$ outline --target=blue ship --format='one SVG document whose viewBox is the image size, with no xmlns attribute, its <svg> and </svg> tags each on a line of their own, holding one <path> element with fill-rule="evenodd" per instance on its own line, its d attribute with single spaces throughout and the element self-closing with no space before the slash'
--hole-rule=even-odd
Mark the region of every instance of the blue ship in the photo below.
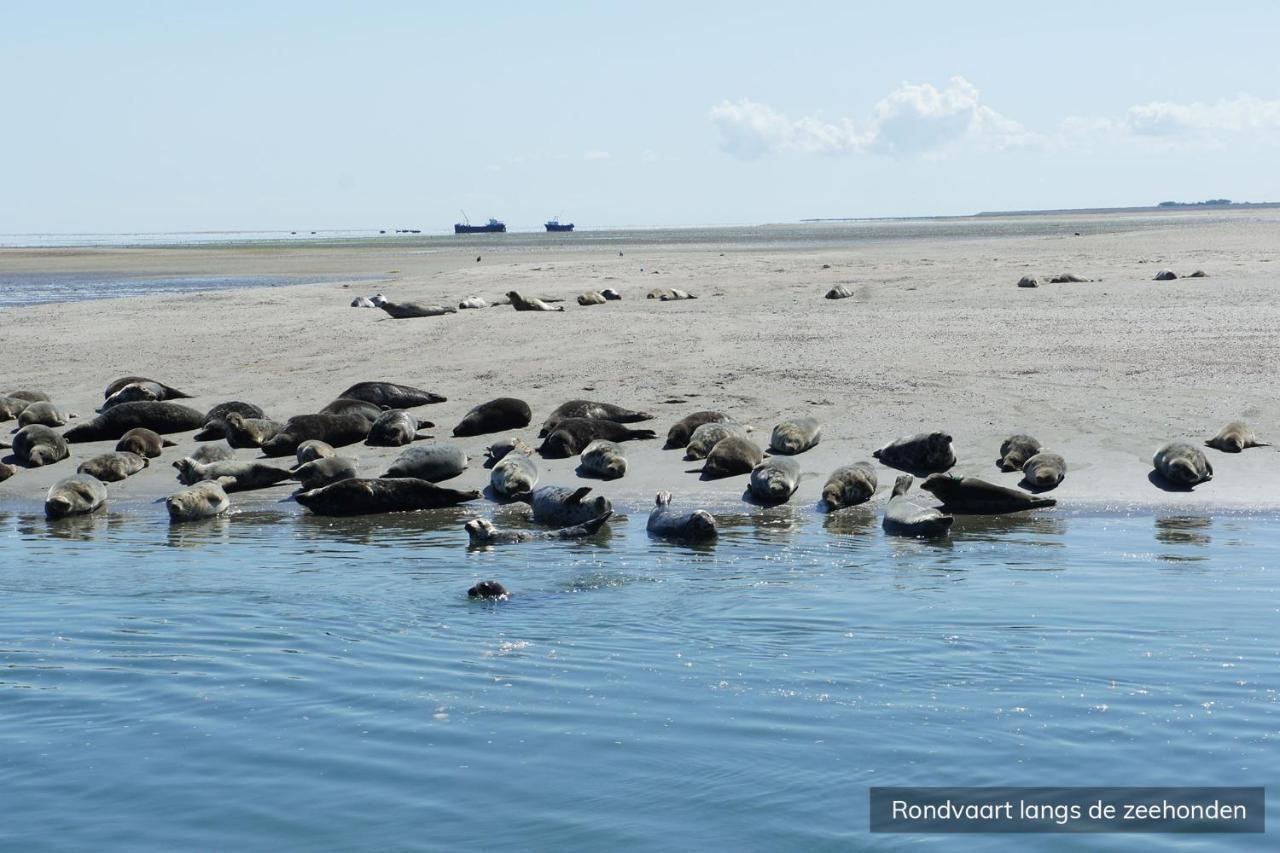
<svg viewBox="0 0 1280 853">
<path fill-rule="evenodd" d="M 574 223 L 561 224 L 556 217 L 545 223 L 546 232 L 572 232 L 574 229 Z"/>
<path fill-rule="evenodd" d="M 493 218 L 490 218 L 487 224 L 478 226 L 472 225 L 468 222 L 462 223 L 454 223 L 455 234 L 488 233 L 505 233 L 507 229 L 504 223 Z"/>
</svg>

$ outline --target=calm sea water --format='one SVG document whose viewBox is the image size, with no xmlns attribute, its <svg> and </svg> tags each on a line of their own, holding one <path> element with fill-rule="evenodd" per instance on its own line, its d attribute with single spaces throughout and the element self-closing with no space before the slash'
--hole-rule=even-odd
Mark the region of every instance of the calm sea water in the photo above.
<svg viewBox="0 0 1280 853">
<path fill-rule="evenodd" d="M 158 507 L 147 507 L 66 522 L 0 509 L 0 848 L 19 850 L 591 850 L 1108 849 L 1259 850 L 1258 836 L 927 837 L 866 835 L 869 785 L 1276 785 L 1280 761 L 1280 518 L 1066 515 L 958 520 L 951 541 L 935 544 L 886 538 L 871 511 L 821 517 L 802 507 L 727 517 L 717 545 L 695 549 L 649 540 L 639 511 L 593 543 L 537 543 L 469 551 L 458 510 L 338 521 L 273 512 L 244 512 L 217 522 L 170 528 Z M 464 590 L 482 578 L 499 578 L 514 594 L 505 603 L 469 603 Z"/>
<path fill-rule="evenodd" d="M 344 276 L 340 277 L 306 276 L 153 275 L 136 273 L 104 272 L 37 273 L 7 271 L 0 256 L 0 308 L 55 302 L 61 302 L 256 287 L 273 287 L 338 280 L 346 281 L 373 278 L 366 276 Z"/>
</svg>

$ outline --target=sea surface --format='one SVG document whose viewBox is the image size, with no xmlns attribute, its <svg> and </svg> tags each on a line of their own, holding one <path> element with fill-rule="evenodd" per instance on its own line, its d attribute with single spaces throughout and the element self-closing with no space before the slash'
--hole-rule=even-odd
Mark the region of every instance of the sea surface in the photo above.
<svg viewBox="0 0 1280 853">
<path fill-rule="evenodd" d="M 6 270 L 5 259 L 0 255 L 0 309 L 35 304 L 139 296 L 257 287 L 273 287 L 334 281 L 371 280 L 369 276 L 238 276 L 216 275 L 158 275 L 110 271 L 50 273 L 42 272 L 19 272 Z"/>
<path fill-rule="evenodd" d="M 271 509 L 244 511 L 216 522 L 170 526 L 158 505 L 128 506 L 82 520 L 49 521 L 16 504 L 0 512 L 0 850 L 367 850 L 1261 850 L 1260 836 L 907 836 L 866 834 L 869 785 L 1271 785 L 1270 825 L 1276 827 L 1280 759 L 1280 517 L 1247 515 L 1067 514 L 958 519 L 951 539 L 936 544 L 886 537 L 870 509 L 823 516 L 806 506 L 724 516 L 719 542 L 699 549 L 650 540 L 635 508 L 595 541 L 467 549 L 461 509 L 335 521 Z M 466 588 L 492 577 L 513 591 L 505 603 L 468 602 Z"/>
</svg>

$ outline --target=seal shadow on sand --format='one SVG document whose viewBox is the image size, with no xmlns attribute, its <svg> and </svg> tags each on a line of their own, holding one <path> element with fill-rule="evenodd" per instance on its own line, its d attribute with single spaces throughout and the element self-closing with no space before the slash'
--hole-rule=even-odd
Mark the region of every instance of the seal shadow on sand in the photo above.
<svg viewBox="0 0 1280 853">
<path fill-rule="evenodd" d="M 922 480 L 931 474 L 938 473 L 945 473 L 956 466 L 954 462 L 945 469 L 927 468 L 917 468 L 894 464 L 878 458 L 875 461 L 888 468 L 912 475 L 918 480 Z"/>
<path fill-rule="evenodd" d="M 609 477 L 589 470 L 580 463 L 575 469 L 576 476 L 582 479 L 594 480 L 604 482 L 611 482 L 622 478 L 621 476 L 615 477 Z"/>
<path fill-rule="evenodd" d="M 1148 481 L 1165 492 L 1190 492 L 1196 487 L 1172 482 L 1162 477 L 1157 471 L 1153 470 L 1148 474 Z"/>
</svg>

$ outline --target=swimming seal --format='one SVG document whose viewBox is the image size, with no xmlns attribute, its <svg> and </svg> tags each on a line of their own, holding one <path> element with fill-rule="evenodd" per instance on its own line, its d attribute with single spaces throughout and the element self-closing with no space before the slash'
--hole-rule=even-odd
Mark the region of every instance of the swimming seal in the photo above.
<svg viewBox="0 0 1280 853">
<path fill-rule="evenodd" d="M 128 402 L 112 407 L 91 420 L 71 428 L 64 433 L 65 439 L 70 443 L 120 439 L 129 430 L 139 427 L 144 427 L 162 435 L 199 429 L 204 424 L 204 414 L 186 406 L 170 402 Z"/>
<path fill-rule="evenodd" d="M 51 519 L 91 513 L 103 507 L 107 498 L 107 492 L 104 484 L 92 476 L 85 474 L 77 474 L 58 481 L 49 490 L 44 504 L 46 516 Z"/>
<path fill-rule="evenodd" d="M 1060 454 L 1049 452 L 1040 452 L 1028 459 L 1021 468 L 1024 475 L 1023 482 L 1025 486 L 1035 491 L 1044 491 L 1052 489 L 1059 485 L 1065 477 L 1067 467 L 1064 459 Z"/>
<path fill-rule="evenodd" d="M 723 413 L 714 411 L 699 411 L 686 416 L 671 427 L 668 432 L 665 447 L 670 449 L 686 447 L 694 430 L 707 423 L 722 423 L 730 421 L 728 416 Z"/>
<path fill-rule="evenodd" d="M 1244 449 L 1271 445 L 1266 442 L 1260 442 L 1251 426 L 1241 421 L 1233 421 L 1224 426 L 1215 436 L 1205 441 L 1205 445 L 1224 452 L 1237 453 Z"/>
<path fill-rule="evenodd" d="M 382 477 L 387 478 L 414 478 L 426 480 L 430 482 L 440 482 L 460 475 L 468 466 L 469 460 L 462 448 L 453 443 L 433 443 L 408 448 L 401 452 Z"/>
<path fill-rule="evenodd" d="M 501 498 L 514 499 L 525 499 L 529 497 L 538 481 L 539 475 L 537 467 L 533 459 L 524 452 L 512 451 L 501 458 L 492 468 L 490 479 L 490 485 L 494 494 Z"/>
<path fill-rule="evenodd" d="M 566 458 L 580 453 L 588 444 L 597 439 L 605 439 L 615 442 L 656 438 L 656 434 L 651 430 L 646 429 L 634 430 L 614 421 L 585 418 L 567 418 L 558 422 L 553 431 L 545 439 L 537 451 L 545 458 Z"/>
<path fill-rule="evenodd" d="M 103 482 L 119 482 L 149 466 L 149 461 L 146 457 L 130 452 L 113 452 L 96 456 L 80 464 L 77 469 L 77 473 L 87 474 Z"/>
<path fill-rule="evenodd" d="M 22 428 L 14 436 L 12 443 L 13 454 L 24 467 L 40 467 L 58 462 L 69 456 L 69 451 L 65 438 L 52 429 L 42 425 L 34 424 Z"/>
<path fill-rule="evenodd" d="M 752 440 L 744 436 L 730 435 L 718 441 L 707 455 L 702 468 L 697 470 L 703 480 L 721 478 L 750 473 L 764 458 L 761 448 Z"/>
<path fill-rule="evenodd" d="M 413 478 L 380 478 L 376 479 L 350 478 L 321 488 L 300 493 L 296 497 L 296 501 L 318 516 L 348 516 L 381 513 L 414 511 L 454 506 L 481 497 L 478 491 L 460 491 L 439 486 L 424 480 Z"/>
<path fill-rule="evenodd" d="M 752 470 L 748 486 L 750 494 L 759 502 L 769 504 L 779 504 L 788 501 L 797 489 L 801 479 L 801 471 L 798 461 L 788 457 L 773 457 L 763 461 Z"/>
<path fill-rule="evenodd" d="M 617 443 L 602 439 L 598 439 L 591 442 L 582 452 L 580 458 L 580 468 L 582 472 L 605 479 L 616 479 L 624 476 L 627 471 L 627 461 L 622 447 Z"/>
<path fill-rule="evenodd" d="M 1212 479 L 1213 469 L 1202 451 L 1190 443 L 1177 441 L 1164 444 L 1153 456 L 1152 464 L 1157 474 L 1171 485 L 1189 488 Z"/>
<path fill-rule="evenodd" d="M 163 438 L 153 430 L 142 427 L 137 427 L 129 430 L 122 436 L 115 446 L 115 450 L 119 452 L 131 452 L 149 458 L 155 458 L 161 455 L 162 448 L 176 446 L 174 442 Z"/>
<path fill-rule="evenodd" d="M 290 455 L 295 453 L 299 444 L 307 440 L 318 439 L 336 448 L 363 441 L 367 437 L 372 425 L 368 419 L 358 414 L 335 415 L 331 414 L 298 415 L 289 419 L 282 430 L 262 445 L 263 453 L 269 457 Z"/>
<path fill-rule="evenodd" d="M 682 512 L 671 508 L 672 494 L 668 492 L 660 492 L 656 495 L 654 508 L 650 512 L 646 527 L 648 533 L 658 537 L 686 541 L 695 541 L 712 539 L 717 536 L 716 520 L 709 512 L 700 509 Z"/>
<path fill-rule="evenodd" d="M 257 462 L 229 460 L 204 464 L 187 457 L 171 463 L 178 472 L 178 480 L 185 485 L 191 485 L 206 480 L 217 482 L 228 492 L 243 491 L 271 487 L 291 477 L 292 471 Z"/>
<path fill-rule="evenodd" d="M 771 434 L 770 447 L 774 452 L 790 455 L 801 453 L 817 445 L 821 438 L 822 426 L 815 417 L 801 417 L 784 421 L 775 426 Z"/>
<path fill-rule="evenodd" d="M 554 486 L 542 486 L 533 490 L 529 498 L 534 522 L 562 527 L 581 524 L 612 510 L 611 502 L 606 497 L 598 496 L 586 501 L 587 495 L 592 491 L 592 487 L 583 487 L 576 489 Z"/>
<path fill-rule="evenodd" d="M 936 509 L 922 507 L 908 500 L 905 496 L 913 481 L 912 476 L 905 474 L 898 477 L 883 517 L 882 526 L 886 533 L 893 535 L 916 537 L 939 537 L 947 534 L 954 520 L 952 516 L 943 513 Z"/>
<path fill-rule="evenodd" d="M 505 587 L 500 583 L 494 580 L 486 580 L 478 583 L 467 590 L 468 599 L 493 600 L 503 601 L 508 600 L 509 594 Z"/>
<path fill-rule="evenodd" d="M 823 486 L 822 498 L 828 510 L 832 511 L 866 502 L 872 497 L 878 485 L 878 477 L 874 466 L 869 462 L 864 461 L 835 469 Z"/>
<path fill-rule="evenodd" d="M 1015 434 L 1004 440 L 1000 447 L 1000 457 L 997 462 L 998 467 L 1003 471 L 1013 471 L 1020 470 L 1026 461 L 1040 451 L 1041 447 L 1040 442 L 1030 435 L 1022 434 Z"/>
<path fill-rule="evenodd" d="M 458 437 L 471 436 L 524 427 L 531 423 L 531 409 L 525 401 L 516 398 L 502 397 L 479 404 L 472 408 L 453 429 L 453 436 Z"/>
<path fill-rule="evenodd" d="M 973 514 L 1001 514 L 1054 506 L 1057 501 L 1051 498 L 1039 498 L 1022 491 L 993 484 L 977 478 L 956 476 L 945 474 L 931 474 L 921 484 L 921 489 L 929 492 L 942 502 L 946 511 Z"/>
<path fill-rule="evenodd" d="M 447 398 L 439 394 L 414 387 L 395 383 L 376 381 L 358 382 L 339 394 L 339 398 L 362 400 L 373 404 L 382 409 L 389 408 L 404 409 L 425 405 L 445 402 Z"/>
<path fill-rule="evenodd" d="M 435 425 L 432 422 L 420 419 L 405 410 L 392 409 L 382 413 L 374 422 L 364 443 L 370 446 L 395 447 L 402 446 L 418 440 L 429 439 L 433 437 L 418 431 L 422 428 L 429 428 Z"/>
<path fill-rule="evenodd" d="M 950 435 L 940 432 L 920 433 L 908 437 L 896 439 L 880 449 L 873 452 L 873 456 L 886 465 L 908 471 L 929 472 L 942 472 L 953 466 L 956 461 L 952 446 L 952 439 Z"/>
<path fill-rule="evenodd" d="M 300 482 L 302 491 L 308 491 L 358 476 L 358 460 L 348 457 L 334 456 L 307 462 L 293 469 L 289 478 Z"/>
<path fill-rule="evenodd" d="M 126 376 L 115 380 L 107 385 L 103 393 L 104 400 L 111 397 L 127 385 L 140 385 L 153 386 L 155 391 L 159 394 L 158 400 L 162 401 L 166 400 L 190 398 L 192 395 L 145 377 L 135 376 Z"/>
<path fill-rule="evenodd" d="M 611 510 L 581 524 L 550 531 L 508 530 L 500 530 L 491 522 L 482 518 L 476 518 L 467 522 L 464 527 L 470 538 L 470 546 L 481 546 L 520 543 L 532 541 L 561 541 L 587 538 L 596 534 L 604 523 L 613 515 Z"/>
<path fill-rule="evenodd" d="M 628 423 L 649 420 L 654 417 L 649 413 L 631 410 L 607 403 L 583 400 L 572 400 L 558 406 L 545 420 L 539 432 L 539 437 L 546 437 L 562 421 L 570 418 L 607 420 L 618 423 Z"/>
<path fill-rule="evenodd" d="M 230 447 L 239 449 L 260 448 L 283 430 L 283 425 L 271 419 L 246 417 L 237 412 L 229 412 L 223 420 L 223 429 L 227 443 Z"/>
</svg>

